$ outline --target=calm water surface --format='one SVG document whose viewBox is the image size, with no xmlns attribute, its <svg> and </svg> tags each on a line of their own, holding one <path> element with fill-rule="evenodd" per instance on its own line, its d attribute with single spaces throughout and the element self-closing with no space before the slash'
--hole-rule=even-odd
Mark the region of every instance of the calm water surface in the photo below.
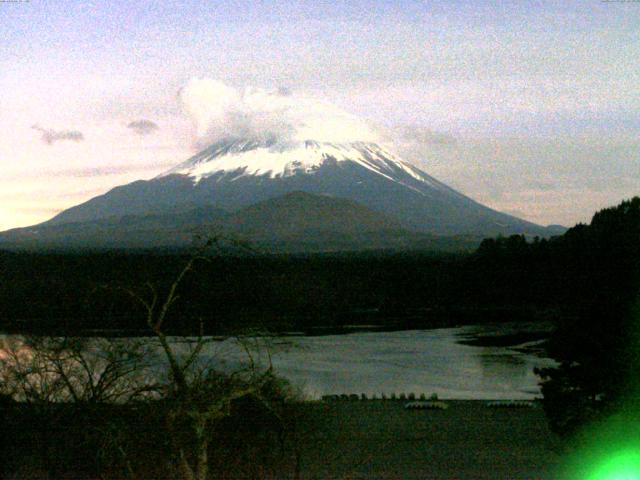
<svg viewBox="0 0 640 480">
<path fill-rule="evenodd" d="M 459 341 L 495 334 L 509 334 L 522 327 L 502 324 L 425 330 L 386 332 L 365 332 L 335 335 L 278 338 L 269 340 L 272 363 L 276 372 L 300 388 L 308 398 L 317 398 L 326 394 L 356 393 L 371 396 L 411 393 L 429 395 L 436 393 L 440 398 L 461 399 L 532 399 L 540 396 L 538 380 L 533 371 L 534 367 L 554 366 L 553 361 L 525 348 L 521 345 L 512 347 L 493 347 L 464 345 Z M 205 361 L 225 362 L 230 369 L 246 354 L 233 340 L 211 342 L 204 350 Z M 174 338 L 175 343 L 184 343 L 183 339 Z M 264 362 L 267 356 L 257 354 Z"/>
<path fill-rule="evenodd" d="M 364 393 L 369 396 L 394 393 L 437 394 L 440 398 L 473 399 L 533 399 L 540 395 L 538 379 L 533 372 L 533 368 L 554 365 L 552 360 L 511 347 L 482 347 L 459 344 L 460 339 L 495 332 L 496 326 L 469 326 L 465 327 L 428 330 L 369 333 L 294 338 L 288 351 L 273 354 L 273 365 L 279 373 L 301 387 L 307 395 L 318 397 L 324 394 Z"/>
</svg>

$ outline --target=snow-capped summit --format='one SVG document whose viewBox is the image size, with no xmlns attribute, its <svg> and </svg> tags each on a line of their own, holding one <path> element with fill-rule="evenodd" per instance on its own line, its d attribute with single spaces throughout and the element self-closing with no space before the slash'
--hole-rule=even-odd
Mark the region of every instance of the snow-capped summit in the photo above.
<svg viewBox="0 0 640 480">
<path fill-rule="evenodd" d="M 430 182 L 430 178 L 413 166 L 399 159 L 387 150 L 375 143 L 367 142 L 333 143 L 308 140 L 301 142 L 285 142 L 279 143 L 274 140 L 263 141 L 242 139 L 231 139 L 215 143 L 184 162 L 157 177 L 158 178 L 174 174 L 187 175 L 197 183 L 203 179 L 214 176 L 218 178 L 236 178 L 244 176 L 265 176 L 269 178 L 281 178 L 301 174 L 315 174 L 323 164 L 334 162 L 350 162 L 367 169 L 391 181 L 402 183 L 401 179 L 396 178 L 398 170 L 420 181 L 426 182 L 437 188 L 439 184 Z"/>
</svg>

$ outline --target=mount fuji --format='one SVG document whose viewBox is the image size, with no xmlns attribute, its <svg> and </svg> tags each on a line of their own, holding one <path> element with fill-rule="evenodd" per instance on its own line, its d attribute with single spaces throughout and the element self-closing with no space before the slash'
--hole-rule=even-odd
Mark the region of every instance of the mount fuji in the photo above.
<svg viewBox="0 0 640 480">
<path fill-rule="evenodd" d="M 214 143 L 187 160 L 153 179 L 136 181 L 113 189 L 84 203 L 64 211 L 40 225 L 0 233 L 0 245 L 26 243 L 53 246 L 103 244 L 105 236 L 111 239 L 110 246 L 151 246 L 184 244 L 194 229 L 207 225 L 264 239 L 311 239 L 330 234 L 359 238 L 359 248 L 366 248 L 366 238 L 393 238 L 392 244 L 397 246 L 399 237 L 416 239 L 416 235 L 442 236 L 469 235 L 478 237 L 518 233 L 545 236 L 558 232 L 491 209 L 456 191 L 377 144 L 365 142 L 333 143 L 312 141 L 292 142 L 232 138 Z"/>
</svg>

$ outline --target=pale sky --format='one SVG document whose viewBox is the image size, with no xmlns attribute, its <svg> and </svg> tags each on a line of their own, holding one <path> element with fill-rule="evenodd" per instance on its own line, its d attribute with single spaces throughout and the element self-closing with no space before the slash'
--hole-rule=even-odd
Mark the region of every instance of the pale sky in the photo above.
<svg viewBox="0 0 640 480">
<path fill-rule="evenodd" d="M 192 114 L 180 101 L 179 91 L 195 79 L 211 79 L 239 93 L 249 88 L 293 92 L 295 99 L 311 99 L 361 118 L 385 142 L 428 173 L 485 204 L 538 223 L 571 225 L 588 219 L 595 210 L 640 193 L 640 3 L 593 0 L 462 1 L 316 1 L 74 0 L 32 0 L 21 3 L 0 3 L 0 230 L 34 224 L 118 185 L 154 176 L 192 155 L 200 132 Z"/>
</svg>

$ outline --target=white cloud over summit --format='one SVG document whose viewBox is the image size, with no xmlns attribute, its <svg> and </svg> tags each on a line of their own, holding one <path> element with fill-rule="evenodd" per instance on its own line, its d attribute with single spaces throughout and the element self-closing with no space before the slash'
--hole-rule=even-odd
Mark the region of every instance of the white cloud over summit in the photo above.
<svg viewBox="0 0 640 480">
<path fill-rule="evenodd" d="M 245 87 L 242 91 L 217 80 L 202 78 L 192 78 L 178 93 L 181 108 L 190 116 L 196 128 L 196 145 L 201 146 L 228 137 L 252 138 L 262 140 L 272 140 L 282 143 L 303 141 L 308 139 L 338 143 L 356 141 L 376 141 L 376 136 L 366 123 L 354 116 L 329 103 L 295 93 L 285 88 L 271 90 L 253 87 Z"/>
</svg>

